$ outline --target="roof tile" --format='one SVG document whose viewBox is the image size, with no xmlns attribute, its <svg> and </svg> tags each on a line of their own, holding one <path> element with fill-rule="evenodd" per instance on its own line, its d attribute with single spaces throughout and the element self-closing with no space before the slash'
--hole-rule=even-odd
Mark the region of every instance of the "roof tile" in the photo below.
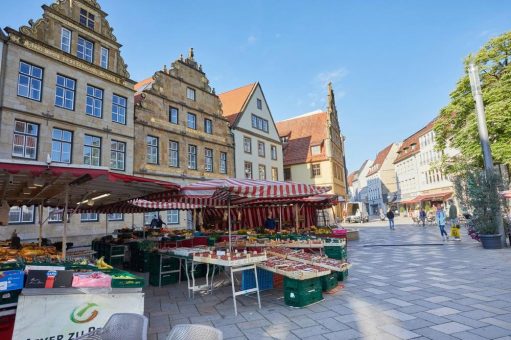
<svg viewBox="0 0 511 340">
<path fill-rule="evenodd" d="M 223 116 L 227 119 L 232 126 L 236 120 L 238 115 L 242 110 L 245 104 L 253 90 L 257 84 L 256 82 L 222 93 L 219 95 L 222 105 Z"/>
</svg>

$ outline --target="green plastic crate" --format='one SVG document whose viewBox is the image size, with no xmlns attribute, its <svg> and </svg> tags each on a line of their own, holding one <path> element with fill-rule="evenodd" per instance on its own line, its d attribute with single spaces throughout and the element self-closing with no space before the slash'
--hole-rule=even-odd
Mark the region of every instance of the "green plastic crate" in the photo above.
<svg viewBox="0 0 511 340">
<path fill-rule="evenodd" d="M 321 279 L 322 289 L 324 292 L 329 291 L 338 286 L 338 275 L 335 271 L 334 273 L 330 273 L 332 274 L 322 276 Z"/>
<path fill-rule="evenodd" d="M 348 270 L 346 270 L 342 272 L 335 272 L 337 273 L 337 277 L 338 281 L 345 281 L 348 277 Z"/>
<path fill-rule="evenodd" d="M 333 246 L 328 246 L 323 248 L 326 256 L 333 259 L 337 259 L 342 260 L 347 258 L 347 254 L 345 249 L 342 247 L 337 246 L 331 247 Z"/>
<path fill-rule="evenodd" d="M 122 272 L 118 273 L 112 274 L 111 288 L 137 288 L 144 287 L 144 278 L 133 275 L 127 272 Z M 128 278 L 120 278 L 117 276 L 122 275 L 126 277 Z"/>
<path fill-rule="evenodd" d="M 322 292 L 321 283 L 319 283 L 319 287 L 315 284 L 310 286 L 306 289 L 297 289 L 290 287 L 284 287 L 284 301 L 286 305 L 294 307 L 304 307 L 311 304 L 321 301 L 323 299 Z"/>
<path fill-rule="evenodd" d="M 313 288 L 317 288 L 321 289 L 322 288 L 321 279 L 320 277 L 305 280 L 301 280 L 293 279 L 286 277 L 284 277 L 284 282 L 283 287 L 285 288 L 289 288 L 294 289 L 299 291 L 303 291 L 308 290 L 312 287 Z"/>
<path fill-rule="evenodd" d="M 179 274 L 177 273 L 170 273 L 168 274 L 162 274 L 161 277 L 161 286 L 165 285 L 177 283 L 179 279 Z M 158 279 L 158 275 L 150 275 L 149 283 L 154 286 L 158 286 L 159 284 Z"/>
<path fill-rule="evenodd" d="M 20 288 L 19 290 L 15 290 L 0 292 L 0 308 L 2 308 L 2 305 L 13 303 L 16 303 L 18 300 L 19 294 L 20 294 L 22 290 Z"/>
</svg>

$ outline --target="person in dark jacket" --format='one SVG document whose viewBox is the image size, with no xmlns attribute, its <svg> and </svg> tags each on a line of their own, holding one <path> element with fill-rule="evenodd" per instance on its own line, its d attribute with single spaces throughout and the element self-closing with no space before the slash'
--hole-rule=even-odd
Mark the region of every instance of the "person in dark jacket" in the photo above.
<svg viewBox="0 0 511 340">
<path fill-rule="evenodd" d="M 393 230 L 395 229 L 394 222 L 394 217 L 395 217 L 393 212 L 391 208 L 390 207 L 386 215 L 387 219 L 388 217 L 390 229 Z"/>
<path fill-rule="evenodd" d="M 427 217 L 425 210 L 422 208 L 421 207 L 419 214 L 419 218 L 422 223 L 422 226 L 425 227 L 426 215 Z"/>
</svg>

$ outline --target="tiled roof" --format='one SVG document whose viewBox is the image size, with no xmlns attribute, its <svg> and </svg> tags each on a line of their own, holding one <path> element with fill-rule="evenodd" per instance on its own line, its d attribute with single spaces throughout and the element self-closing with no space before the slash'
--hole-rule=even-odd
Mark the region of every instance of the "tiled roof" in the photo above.
<svg viewBox="0 0 511 340">
<path fill-rule="evenodd" d="M 401 146 L 398 150 L 396 159 L 394 161 L 394 165 L 420 152 L 420 147 L 419 138 L 423 135 L 432 130 L 435 122 L 436 118 L 430 122 L 424 127 L 409 137 L 404 140 Z"/>
<path fill-rule="evenodd" d="M 349 174 L 347 179 L 348 183 L 348 186 L 351 186 L 356 177 L 356 176 L 358 173 L 358 171 L 355 171 Z"/>
<path fill-rule="evenodd" d="M 326 160 L 325 147 L 322 143 L 327 137 L 327 112 L 315 112 L 286 120 L 277 122 L 276 126 L 281 137 L 288 137 L 287 143 L 283 143 L 284 165 L 288 165 L 312 162 Z M 317 155 L 311 155 L 311 146 L 321 145 L 321 153 Z"/>
<path fill-rule="evenodd" d="M 135 91 L 139 92 L 146 88 L 146 86 L 147 86 L 153 82 L 154 82 L 154 79 L 151 77 L 149 77 L 135 84 L 134 87 Z"/>
<path fill-rule="evenodd" d="M 369 171 L 366 176 L 370 176 L 378 172 L 390 151 L 393 145 L 392 143 L 378 153 Z"/>
<path fill-rule="evenodd" d="M 256 82 L 219 94 L 220 101 L 221 99 L 223 116 L 228 120 L 231 126 L 232 126 L 236 119 L 239 113 L 241 113 L 254 88 L 256 87 L 257 83 Z"/>
</svg>

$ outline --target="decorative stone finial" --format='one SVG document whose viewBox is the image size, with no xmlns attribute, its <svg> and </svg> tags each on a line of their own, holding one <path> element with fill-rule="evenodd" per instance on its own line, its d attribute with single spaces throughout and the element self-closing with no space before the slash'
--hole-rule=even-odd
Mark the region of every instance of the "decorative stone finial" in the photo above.
<svg viewBox="0 0 511 340">
<path fill-rule="evenodd" d="M 168 73 L 167 67 L 168 66 L 164 64 L 163 67 L 163 71 L 164 73 Z"/>
<path fill-rule="evenodd" d="M 180 55 L 180 61 L 183 61 L 184 59 L 182 52 Z"/>
<path fill-rule="evenodd" d="M 193 48 L 190 48 L 189 52 L 189 56 L 188 58 L 192 60 L 194 59 L 194 53 Z"/>
</svg>

